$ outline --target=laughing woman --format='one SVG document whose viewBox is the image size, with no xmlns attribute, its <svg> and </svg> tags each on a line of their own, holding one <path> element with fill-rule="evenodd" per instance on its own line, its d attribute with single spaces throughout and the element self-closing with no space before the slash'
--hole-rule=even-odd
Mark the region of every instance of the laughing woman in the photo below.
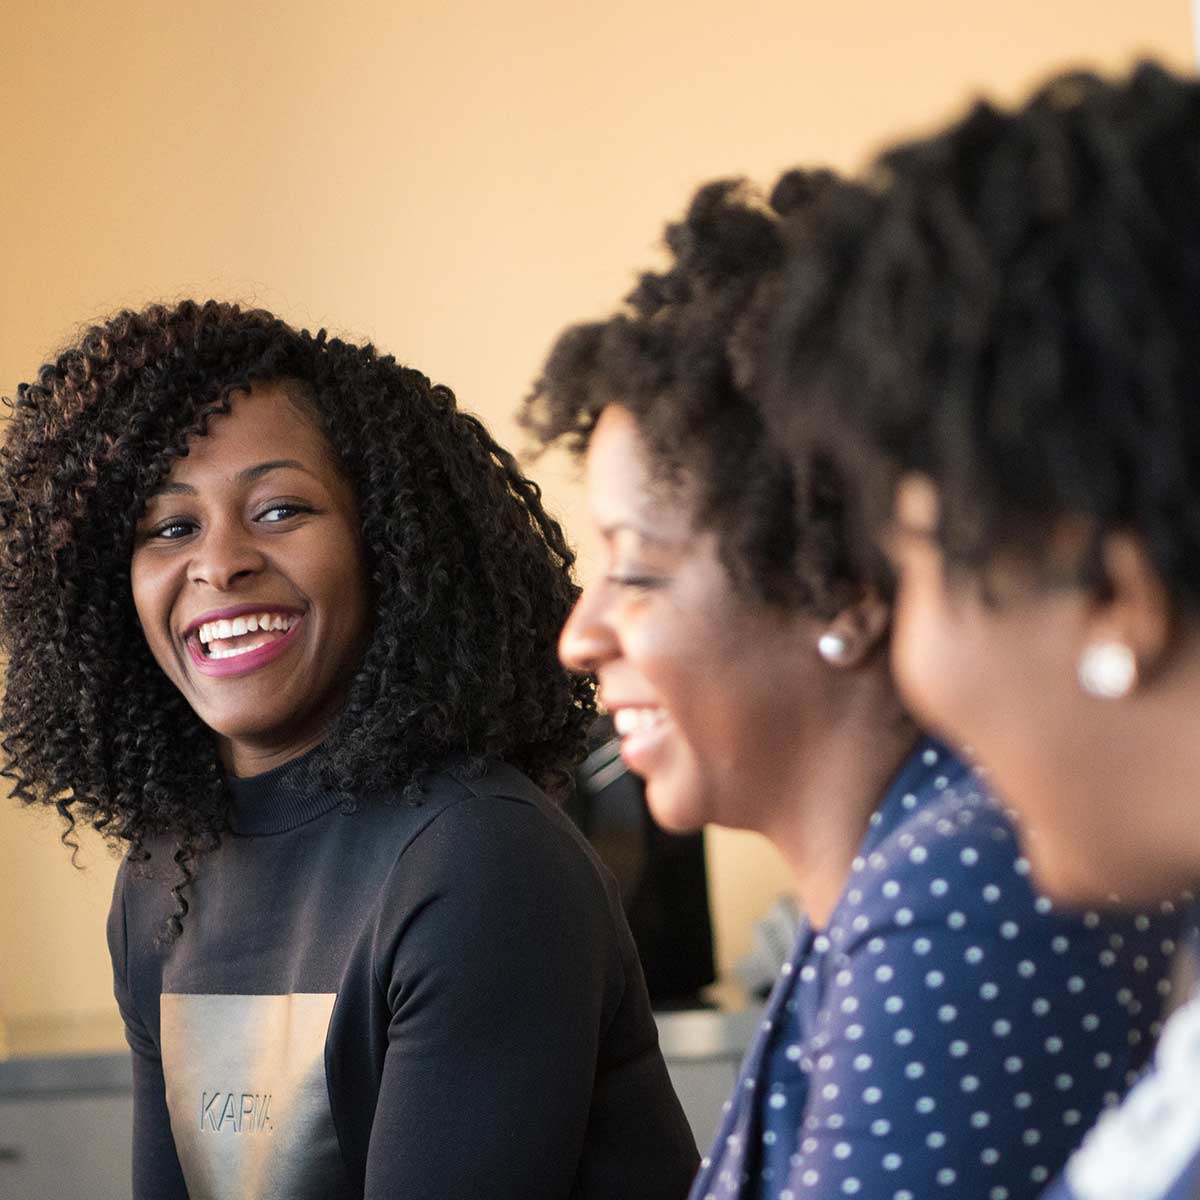
<svg viewBox="0 0 1200 1200">
<path fill-rule="evenodd" d="M 108 925 L 116 989 L 134 1059 L 134 1197 L 215 1200 L 381 1197 L 679 1197 L 686 1189 L 695 1150 L 664 1070 L 635 952 L 614 891 L 560 810 L 547 799 L 581 755 L 592 697 L 555 663 L 555 634 L 572 601 L 571 554 L 531 483 L 448 390 L 373 350 L 298 332 L 268 314 L 210 302 L 122 314 L 88 333 L 17 392 L 3 456 L 0 502 L 0 620 L 8 661 L 2 721 L 8 774 L 21 800 L 54 804 L 70 826 L 83 819 L 127 846 Z"/>
<path fill-rule="evenodd" d="M 858 543 L 837 476 L 826 470 L 801 495 L 763 432 L 751 396 L 756 337 L 744 325 L 784 254 L 778 216 L 763 198 L 734 184 L 713 184 L 698 193 L 684 222 L 668 230 L 671 270 L 644 276 L 628 307 L 608 321 L 569 329 L 557 342 L 525 416 L 547 441 L 563 438 L 586 453 L 589 503 L 605 552 L 605 573 L 583 592 L 563 632 L 560 651 L 571 667 L 596 674 L 629 765 L 646 779 L 648 806 L 662 824 L 681 831 L 710 822 L 762 832 L 790 864 L 808 914 L 714 1144 L 693 1188 L 693 1200 L 822 1200 L 855 1195 L 881 1200 L 967 1196 L 1008 1200 L 1036 1196 L 1100 1108 L 1126 1086 L 1156 1028 L 1176 925 L 1171 917 L 1116 919 L 1060 913 L 1032 890 L 1009 823 L 965 764 L 911 720 L 895 692 L 887 661 L 890 579 Z M 828 178 L 791 175 L 775 190 L 774 208 L 795 211 L 814 204 L 854 205 L 859 193 Z"/>
</svg>

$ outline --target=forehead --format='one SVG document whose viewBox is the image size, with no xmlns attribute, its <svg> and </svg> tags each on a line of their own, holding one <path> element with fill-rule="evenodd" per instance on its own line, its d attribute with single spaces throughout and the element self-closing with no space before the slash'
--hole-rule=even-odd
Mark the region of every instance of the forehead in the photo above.
<svg viewBox="0 0 1200 1200">
<path fill-rule="evenodd" d="M 211 417 L 205 436 L 192 438 L 188 444 L 188 454 L 174 463 L 167 479 L 174 483 L 185 483 L 213 473 L 234 473 L 247 466 L 270 460 L 296 460 L 315 473 L 337 473 L 329 444 L 324 435 L 282 382 L 254 385 L 250 392 L 235 393 L 231 399 L 230 413 Z"/>
<path fill-rule="evenodd" d="M 654 456 L 634 417 L 620 405 L 610 404 L 602 412 L 589 441 L 587 455 L 587 484 L 589 508 L 594 522 L 602 532 L 627 527 L 662 540 L 684 540 L 692 533 L 695 510 L 694 487 L 686 476 L 668 475 Z"/>
</svg>

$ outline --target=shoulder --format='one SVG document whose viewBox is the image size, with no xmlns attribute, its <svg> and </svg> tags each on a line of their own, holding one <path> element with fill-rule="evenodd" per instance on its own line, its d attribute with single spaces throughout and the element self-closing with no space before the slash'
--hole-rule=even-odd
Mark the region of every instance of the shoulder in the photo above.
<svg viewBox="0 0 1200 1200">
<path fill-rule="evenodd" d="M 923 805 L 914 806 L 905 819 L 867 857 L 869 866 L 879 862 L 878 855 L 902 872 L 925 874 L 934 867 L 972 871 L 981 866 L 986 870 L 1000 869 L 1022 877 L 1028 877 L 1028 865 L 1021 857 L 1013 825 L 1001 806 L 974 775 L 968 774 L 953 786 L 944 790 Z"/>
<path fill-rule="evenodd" d="M 623 983 L 634 952 L 615 885 L 566 816 L 526 778 L 507 766 L 464 781 L 456 776 L 430 781 L 431 817 L 404 847 L 379 894 L 374 956 L 384 977 L 411 979 L 442 971 L 447 962 L 456 961 L 463 980 L 483 980 L 512 972 L 515 963 L 537 963 L 534 975 L 585 979 L 588 986 L 606 991 Z"/>
<path fill-rule="evenodd" d="M 474 897 L 503 894 L 510 904 L 520 895 L 607 909 L 620 905 L 612 878 L 567 815 L 519 770 L 495 761 L 480 775 L 448 770 L 430 779 L 427 786 L 427 818 L 406 842 L 397 865 L 397 881 L 405 891 L 430 891 Z"/>
<path fill-rule="evenodd" d="M 1075 960 L 1083 948 L 1102 968 L 1125 961 L 1140 973 L 1166 970 L 1187 917 L 1179 909 L 1148 914 L 1082 912 L 1059 909 L 1037 891 L 1011 818 L 976 777 L 970 774 L 923 805 L 918 805 L 874 846 L 869 836 L 863 851 L 854 859 L 848 884 L 829 923 L 829 937 L 844 951 L 879 933 L 967 934 L 1008 943 L 1034 959 L 1044 949 Z"/>
<path fill-rule="evenodd" d="M 407 851 L 435 856 L 441 851 L 454 857 L 469 855 L 493 860 L 502 852 L 519 848 L 542 859 L 560 858 L 596 870 L 598 861 L 581 833 L 561 809 L 519 770 L 499 762 L 489 762 L 486 770 L 479 774 L 447 770 L 432 777 L 427 786 L 428 800 L 420 806 L 427 810 L 429 819 L 423 822 Z"/>
<path fill-rule="evenodd" d="M 879 957 L 903 943 L 918 962 L 941 958 L 961 971 L 1004 972 L 1032 988 L 1055 986 L 1074 996 L 1102 982 L 1113 1006 L 1149 1021 L 1170 989 L 1171 965 L 1187 916 L 1178 910 L 1151 914 L 1062 910 L 1037 891 L 1011 819 L 976 778 L 971 776 L 914 810 L 881 841 L 855 859 L 849 883 L 826 931 L 837 963 L 844 969 L 855 956 Z M 994 979 L 980 984 L 984 1000 L 994 991 Z"/>
<path fill-rule="evenodd" d="M 880 924 L 907 927 L 936 922 L 951 930 L 964 928 L 972 918 L 990 921 L 998 914 L 1049 909 L 1048 901 L 1040 904 L 1029 879 L 1029 865 L 1022 855 L 1010 820 L 972 775 L 912 811 L 884 838 L 855 857 L 846 889 L 830 923 L 831 930 L 840 929 L 844 939 Z"/>
</svg>

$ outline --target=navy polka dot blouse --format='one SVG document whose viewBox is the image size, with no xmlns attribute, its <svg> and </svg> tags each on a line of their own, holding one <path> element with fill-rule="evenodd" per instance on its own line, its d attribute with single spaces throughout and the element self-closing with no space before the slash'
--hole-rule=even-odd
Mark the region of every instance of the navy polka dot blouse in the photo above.
<svg viewBox="0 0 1200 1200">
<path fill-rule="evenodd" d="M 810 1200 L 859 1195 L 876 1200 L 925 1200 L 937 1196 L 1011 1200 L 1038 1196 L 1106 1104 L 1115 1104 L 1143 1063 L 1156 1034 L 1184 916 L 1168 906 L 1153 915 L 1062 914 L 1033 890 L 1010 823 L 970 770 L 936 742 L 924 741 L 904 766 L 874 815 L 840 901 L 823 931 L 805 926 L 774 990 L 714 1144 L 692 1188 L 691 1200 Z"/>
<path fill-rule="evenodd" d="M 1196 1200 L 1200 1195 L 1200 1062 L 1200 996 L 1193 996 L 1166 1024 L 1156 1050 L 1154 1068 L 1145 1073 L 1118 1109 L 1109 1109 L 1089 1133 L 1055 1185 L 1043 1196 L 1043 1200 Z"/>
</svg>

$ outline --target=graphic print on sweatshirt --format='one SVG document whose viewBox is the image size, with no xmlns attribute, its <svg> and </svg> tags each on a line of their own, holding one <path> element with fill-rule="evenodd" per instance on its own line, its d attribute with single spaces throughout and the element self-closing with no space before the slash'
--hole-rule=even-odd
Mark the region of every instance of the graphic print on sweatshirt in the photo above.
<svg viewBox="0 0 1200 1200">
<path fill-rule="evenodd" d="M 341 1194 L 347 1183 L 330 1109 L 324 1062 L 325 1043 L 336 994 L 216 995 L 163 993 L 160 1002 L 162 1064 L 171 1129 L 191 1200 L 286 1200 L 294 1195 Z"/>
</svg>

